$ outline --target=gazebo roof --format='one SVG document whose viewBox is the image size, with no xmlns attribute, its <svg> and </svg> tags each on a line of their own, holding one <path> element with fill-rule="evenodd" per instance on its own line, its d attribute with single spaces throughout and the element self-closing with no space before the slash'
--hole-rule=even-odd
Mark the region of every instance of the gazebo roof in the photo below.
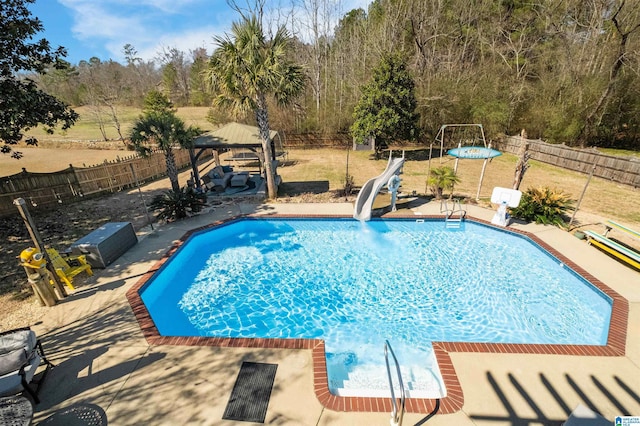
<svg viewBox="0 0 640 426">
<path fill-rule="evenodd" d="M 256 148 L 262 146 L 258 127 L 233 122 L 227 124 L 220 128 L 214 131 L 210 131 L 203 134 L 196 138 L 194 142 L 194 148 Z M 270 139 L 272 140 L 277 136 L 277 131 L 270 130 Z"/>
</svg>

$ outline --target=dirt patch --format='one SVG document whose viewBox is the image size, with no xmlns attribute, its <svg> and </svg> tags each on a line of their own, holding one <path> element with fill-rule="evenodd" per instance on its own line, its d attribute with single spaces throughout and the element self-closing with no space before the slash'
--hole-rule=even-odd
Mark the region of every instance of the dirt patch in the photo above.
<svg viewBox="0 0 640 426">
<path fill-rule="evenodd" d="M 73 242 L 107 222 L 131 222 L 136 230 L 147 226 L 149 222 L 140 193 L 136 188 L 111 195 L 70 204 L 62 204 L 53 209 L 41 212 L 32 210 L 31 214 L 45 245 L 61 250 L 68 248 Z M 40 320 L 47 311 L 47 307 L 40 307 L 31 293 L 23 268 L 19 266 L 19 256 L 22 250 L 34 245 L 23 221 L 16 210 L 16 215 L 0 220 L 0 303 L 3 307 L 0 323 L 0 331 L 33 324 Z M 283 194 L 278 202 L 342 202 L 346 199 L 330 191 L 315 193 L 317 188 L 313 187 L 311 191 L 305 191 L 295 184 L 291 194 Z M 169 189 L 170 185 L 168 179 L 163 179 L 140 188 L 147 205 L 153 197 Z M 74 282 L 81 286 L 86 279 L 85 273 L 74 278 Z M 185 181 L 186 177 L 181 175 L 181 181 Z"/>
<path fill-rule="evenodd" d="M 61 250 L 68 248 L 73 242 L 107 222 L 131 222 L 137 231 L 149 223 L 140 194 L 136 188 L 111 195 L 76 203 L 62 204 L 46 211 L 30 211 L 36 226 L 45 245 Z M 19 266 L 19 256 L 22 250 L 34 245 L 23 221 L 16 208 L 16 215 L 4 218 L 0 222 L 0 302 L 3 307 L 3 313 L 0 319 L 0 330 L 33 324 L 46 312 L 46 308 L 41 308 L 32 296 L 23 268 Z M 167 178 L 142 187 L 144 199 L 147 205 L 153 197 L 170 188 Z M 85 279 L 83 273 L 74 279 L 80 286 Z"/>
</svg>

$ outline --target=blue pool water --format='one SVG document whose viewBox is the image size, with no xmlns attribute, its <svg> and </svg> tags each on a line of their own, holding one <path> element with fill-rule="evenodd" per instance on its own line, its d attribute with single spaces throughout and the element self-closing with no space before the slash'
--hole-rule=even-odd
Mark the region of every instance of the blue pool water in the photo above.
<svg viewBox="0 0 640 426">
<path fill-rule="evenodd" d="M 403 367 L 403 375 L 411 396 L 436 397 L 445 395 L 430 341 L 572 344 L 606 345 L 612 303 L 610 299 L 527 238 L 468 221 L 461 230 L 446 229 L 442 221 L 385 220 L 362 223 L 354 220 L 286 219 L 261 220 L 248 218 L 193 235 L 146 285 L 140 294 L 161 335 L 281 338 L 321 338 L 325 340 L 330 389 L 340 395 L 387 395 L 388 388 L 382 348 L 386 339 L 390 341 Z"/>
</svg>

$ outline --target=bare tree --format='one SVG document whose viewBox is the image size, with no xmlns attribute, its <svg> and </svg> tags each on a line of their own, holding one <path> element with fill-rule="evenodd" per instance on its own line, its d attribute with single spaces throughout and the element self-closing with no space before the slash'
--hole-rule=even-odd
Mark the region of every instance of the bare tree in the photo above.
<svg viewBox="0 0 640 426">
<path fill-rule="evenodd" d="M 90 108 L 95 118 L 104 141 L 109 140 L 106 130 L 107 125 L 112 124 L 118 135 L 118 139 L 124 141 L 119 115 L 119 106 L 129 103 L 127 97 L 130 92 L 130 87 L 126 78 L 125 68 L 120 64 L 111 60 L 103 62 L 94 57 L 88 62 L 82 61 L 79 66 L 79 77 L 83 86 L 84 100 Z"/>
<path fill-rule="evenodd" d="M 638 8 L 635 4 L 625 9 L 626 0 L 622 0 L 616 9 L 611 18 L 617 41 L 617 51 L 608 73 L 608 79 L 605 87 L 601 95 L 585 119 L 584 124 L 577 138 L 581 146 L 584 146 L 595 131 L 595 127 L 600 125 L 605 110 L 609 102 L 626 60 L 628 47 L 629 38 L 632 34 L 640 29 L 640 17 L 638 13 Z"/>
<path fill-rule="evenodd" d="M 529 167 L 528 161 L 530 157 L 530 154 L 528 150 L 529 146 L 526 133 L 523 128 L 520 134 L 520 142 L 521 144 L 518 153 L 518 159 L 515 170 L 514 177 L 513 189 L 518 190 L 520 186 L 525 174 Z"/>
<path fill-rule="evenodd" d="M 162 71 L 162 79 L 166 95 L 177 105 L 189 105 L 190 101 L 190 70 L 191 64 L 185 57 L 185 53 L 174 47 L 170 48 L 164 47 L 157 53 L 156 59 L 160 64 Z"/>
<path fill-rule="evenodd" d="M 130 95 L 129 104 L 141 106 L 145 95 L 147 93 L 155 87 L 160 77 L 153 62 L 145 62 L 142 58 L 138 57 L 138 53 L 134 46 L 130 44 L 125 44 L 123 48 L 123 52 L 125 56 L 126 65 L 123 71 L 124 77 L 130 90 Z"/>
<path fill-rule="evenodd" d="M 104 141 L 108 140 L 106 129 L 106 120 L 103 109 L 103 105 L 101 101 L 102 93 L 102 88 L 99 84 L 98 69 L 101 63 L 98 57 L 94 57 L 88 61 L 81 61 L 79 65 L 79 76 L 83 89 L 83 100 L 88 106 L 95 120 Z"/>
<path fill-rule="evenodd" d="M 248 20 L 253 16 L 257 18 L 259 23 L 264 26 L 264 22 L 265 8 L 268 0 L 245 0 L 244 3 L 234 0 L 227 0 L 227 4 L 234 10 L 239 13 L 243 20 Z"/>
<path fill-rule="evenodd" d="M 332 39 L 333 26 L 338 20 L 340 3 L 335 0 L 302 0 L 300 6 L 302 10 L 301 17 L 296 21 L 299 28 L 296 32 L 296 35 L 309 43 L 306 50 L 308 58 L 305 62 L 310 64 L 309 69 L 311 83 L 315 105 L 315 111 L 319 122 L 324 121 L 320 119 L 321 115 L 321 100 L 327 96 L 329 75 L 328 65 L 330 44 Z"/>
</svg>

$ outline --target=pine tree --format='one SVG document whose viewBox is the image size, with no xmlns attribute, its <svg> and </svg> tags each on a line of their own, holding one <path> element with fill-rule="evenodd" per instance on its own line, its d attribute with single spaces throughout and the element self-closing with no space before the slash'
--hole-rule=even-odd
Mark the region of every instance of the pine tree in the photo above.
<svg viewBox="0 0 640 426">
<path fill-rule="evenodd" d="M 390 142 L 394 140 L 415 140 L 419 133 L 418 124 L 417 103 L 414 91 L 415 83 L 408 71 L 404 59 L 396 54 L 384 55 L 379 65 L 373 72 L 373 79 L 367 84 L 362 87 L 362 95 L 354 111 L 354 122 L 351 128 L 352 135 L 360 143 L 372 138 L 376 141 L 376 154 Z"/>
</svg>

